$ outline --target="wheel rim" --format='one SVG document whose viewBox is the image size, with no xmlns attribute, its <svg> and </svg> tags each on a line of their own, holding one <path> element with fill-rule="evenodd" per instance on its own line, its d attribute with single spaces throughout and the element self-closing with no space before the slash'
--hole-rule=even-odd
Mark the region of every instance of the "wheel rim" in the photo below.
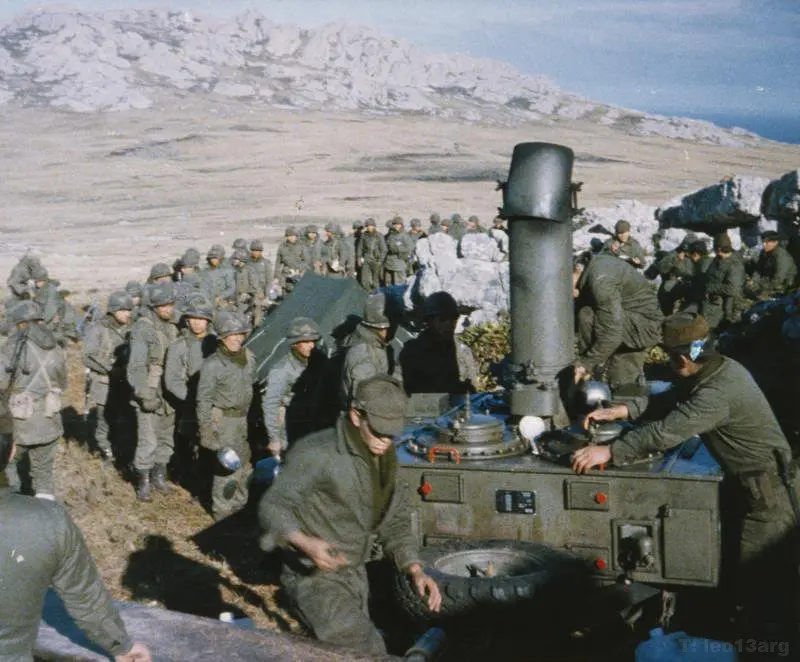
<svg viewBox="0 0 800 662">
<path fill-rule="evenodd" d="M 530 574 L 540 569 L 540 563 L 537 558 L 523 551 L 508 549 L 479 549 L 446 554 L 437 559 L 433 565 L 436 570 L 444 574 L 464 578 L 492 578 L 513 577 Z"/>
</svg>

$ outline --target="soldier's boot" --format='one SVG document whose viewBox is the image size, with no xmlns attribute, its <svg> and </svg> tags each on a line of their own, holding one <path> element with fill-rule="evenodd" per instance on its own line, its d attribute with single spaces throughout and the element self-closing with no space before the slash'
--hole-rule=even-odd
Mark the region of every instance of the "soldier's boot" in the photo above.
<svg viewBox="0 0 800 662">
<path fill-rule="evenodd" d="M 151 491 L 150 476 L 149 472 L 145 472 L 137 471 L 137 484 L 136 495 L 138 500 L 142 502 L 146 502 L 150 501 L 151 495 Z"/>
<path fill-rule="evenodd" d="M 167 482 L 167 468 L 165 464 L 156 464 L 151 471 L 150 476 L 150 480 L 153 488 L 160 492 L 165 493 L 171 491 L 171 487 Z"/>
</svg>

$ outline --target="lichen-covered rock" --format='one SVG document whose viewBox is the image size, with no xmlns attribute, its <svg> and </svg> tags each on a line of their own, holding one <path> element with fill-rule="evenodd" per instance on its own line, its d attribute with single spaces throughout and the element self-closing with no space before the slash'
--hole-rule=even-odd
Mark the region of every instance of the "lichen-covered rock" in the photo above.
<svg viewBox="0 0 800 662">
<path fill-rule="evenodd" d="M 460 241 L 458 247 L 458 253 L 461 258 L 468 259 L 482 260 L 490 262 L 498 262 L 502 260 L 503 256 L 496 240 L 487 234 L 479 233 L 465 234 Z"/>
</svg>

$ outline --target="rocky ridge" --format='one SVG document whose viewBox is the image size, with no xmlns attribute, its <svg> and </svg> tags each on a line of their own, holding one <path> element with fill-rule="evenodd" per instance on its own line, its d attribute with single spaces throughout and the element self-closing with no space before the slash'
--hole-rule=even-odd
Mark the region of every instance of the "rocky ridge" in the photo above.
<svg viewBox="0 0 800 662">
<path fill-rule="evenodd" d="M 600 104 L 559 89 L 543 77 L 524 75 L 506 63 L 468 57 L 462 54 L 430 54 L 404 40 L 387 37 L 369 28 L 331 23 L 315 31 L 274 23 L 253 10 L 227 20 L 185 11 L 126 9 L 91 13 L 75 11 L 41 11 L 22 14 L 0 28 L 0 107 L 5 104 L 62 108 L 77 112 L 119 111 L 148 108 L 197 94 L 210 94 L 222 100 L 236 100 L 258 106 L 300 109 L 357 110 L 367 113 L 418 113 L 463 121 L 507 124 L 577 118 L 633 135 L 651 135 L 737 147 L 762 140 L 743 129 L 723 129 L 708 122 L 655 115 Z"/>
</svg>

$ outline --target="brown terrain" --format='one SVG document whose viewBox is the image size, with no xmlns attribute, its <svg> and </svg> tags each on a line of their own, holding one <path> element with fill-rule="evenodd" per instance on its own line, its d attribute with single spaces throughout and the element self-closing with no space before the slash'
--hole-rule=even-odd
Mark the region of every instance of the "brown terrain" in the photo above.
<svg viewBox="0 0 800 662">
<path fill-rule="evenodd" d="M 558 121 L 508 127 L 485 124 L 459 124 L 423 117 L 391 117 L 254 110 L 245 105 L 212 103 L 197 97 L 188 105 L 159 110 L 83 115 L 35 110 L 4 109 L 0 126 L 0 242 L 0 272 L 6 273 L 26 250 L 33 250 L 78 303 L 84 303 L 133 279 L 143 280 L 154 261 L 172 261 L 189 245 L 204 250 L 214 242 L 230 247 L 234 237 L 263 238 L 273 251 L 287 225 L 332 220 L 346 224 L 370 214 L 382 221 L 392 214 L 426 219 L 431 212 L 477 214 L 487 222 L 501 201 L 494 180 L 505 178 L 512 148 L 518 142 L 543 141 L 568 145 L 576 151 L 574 181 L 585 181 L 580 205 L 593 208 L 632 198 L 656 205 L 738 173 L 775 177 L 800 166 L 800 146 L 764 142 L 761 147 L 738 149 L 651 138 L 633 138 L 596 125 Z M 239 611 L 264 628 L 298 631 L 298 626 L 276 602 L 275 564 L 259 553 L 255 523 L 225 529 L 211 542 L 194 535 L 212 526 L 212 519 L 190 493 L 180 487 L 148 504 L 138 504 L 123 472 L 106 466 L 88 452 L 83 418 L 83 372 L 78 346 L 70 348 L 71 384 L 65 413 L 68 430 L 57 461 L 58 493 L 80 526 L 115 599 L 131 599 L 214 617 L 221 611 Z"/>
</svg>

